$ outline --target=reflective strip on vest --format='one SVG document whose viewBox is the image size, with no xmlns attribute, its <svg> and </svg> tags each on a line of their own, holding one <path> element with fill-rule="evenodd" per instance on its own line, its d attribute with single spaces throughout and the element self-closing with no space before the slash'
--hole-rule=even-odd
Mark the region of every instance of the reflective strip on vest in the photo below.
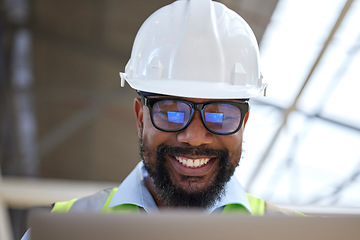
<svg viewBox="0 0 360 240">
<path fill-rule="evenodd" d="M 247 193 L 247 195 L 250 205 L 252 211 L 252 215 L 261 216 L 265 215 L 265 201 L 259 198 L 257 198 Z"/>
<path fill-rule="evenodd" d="M 73 199 L 69 201 L 57 202 L 55 203 L 51 211 L 52 212 L 69 212 L 69 211 L 77 199 Z"/>
</svg>

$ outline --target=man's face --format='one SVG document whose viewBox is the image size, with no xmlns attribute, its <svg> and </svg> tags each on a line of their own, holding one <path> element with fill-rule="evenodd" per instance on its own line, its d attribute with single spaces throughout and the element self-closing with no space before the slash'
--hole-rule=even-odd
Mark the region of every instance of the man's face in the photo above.
<svg viewBox="0 0 360 240">
<path fill-rule="evenodd" d="M 192 120 L 186 128 L 178 132 L 166 132 L 156 129 L 152 124 L 148 107 L 143 106 L 140 99 L 135 99 L 135 110 L 137 121 L 138 133 L 141 143 L 140 154 L 149 173 L 151 179 L 147 179 L 147 186 L 155 199 L 168 206 L 189 207 L 210 207 L 223 193 L 223 187 L 233 174 L 235 169 L 240 161 L 242 149 L 242 139 L 244 127 L 248 118 L 248 114 L 245 116 L 242 127 L 236 133 L 229 135 L 219 135 L 209 132 L 202 123 L 200 112 L 196 110 Z M 186 98 L 182 99 L 196 103 L 204 103 L 210 101 L 204 99 Z"/>
</svg>

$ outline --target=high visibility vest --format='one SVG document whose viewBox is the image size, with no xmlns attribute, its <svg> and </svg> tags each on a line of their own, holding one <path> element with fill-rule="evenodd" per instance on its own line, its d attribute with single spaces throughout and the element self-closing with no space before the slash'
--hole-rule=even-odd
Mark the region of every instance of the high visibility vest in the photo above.
<svg viewBox="0 0 360 240">
<path fill-rule="evenodd" d="M 109 205 L 117 189 L 118 188 L 109 188 L 94 194 L 90 196 L 78 199 L 74 199 L 69 201 L 60 202 L 56 202 L 53 207 L 52 212 L 63 212 L 82 211 L 86 211 L 108 213 L 140 213 L 141 209 L 139 206 L 131 204 L 123 204 L 109 208 Z M 273 214 L 284 215 L 303 215 L 303 214 L 286 209 L 280 208 L 261 199 L 253 196 L 249 194 L 247 194 L 251 209 L 252 213 L 251 215 L 260 216 Z M 223 207 L 222 213 L 230 213 L 249 214 L 248 210 L 244 206 L 240 204 L 229 204 Z"/>
</svg>

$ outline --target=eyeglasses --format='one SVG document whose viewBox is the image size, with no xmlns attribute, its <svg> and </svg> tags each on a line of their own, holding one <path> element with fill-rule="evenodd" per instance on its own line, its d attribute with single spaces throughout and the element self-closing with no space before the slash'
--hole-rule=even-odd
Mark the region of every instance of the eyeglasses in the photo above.
<svg viewBox="0 0 360 240">
<path fill-rule="evenodd" d="M 180 99 L 168 98 L 149 98 L 142 96 L 143 104 L 149 107 L 152 124 L 158 129 L 167 132 L 176 132 L 185 129 L 191 121 L 196 110 L 200 110 L 202 121 L 207 130 L 215 134 L 222 135 L 229 135 L 238 131 L 242 124 L 245 115 L 249 110 L 249 105 L 247 100 L 239 102 L 225 101 L 217 101 L 205 103 L 200 103 L 198 104 Z"/>
</svg>

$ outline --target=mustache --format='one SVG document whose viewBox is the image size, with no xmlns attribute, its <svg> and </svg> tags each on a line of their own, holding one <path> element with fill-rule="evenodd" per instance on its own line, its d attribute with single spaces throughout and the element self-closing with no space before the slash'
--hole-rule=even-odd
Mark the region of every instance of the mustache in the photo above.
<svg viewBox="0 0 360 240">
<path fill-rule="evenodd" d="M 220 149 L 212 149 L 204 146 L 194 147 L 190 146 L 186 147 L 178 146 L 174 146 L 160 145 L 157 150 L 158 156 L 164 155 L 166 154 L 175 156 L 176 155 L 190 155 L 209 156 L 222 158 L 228 156 L 228 151 Z"/>
</svg>

